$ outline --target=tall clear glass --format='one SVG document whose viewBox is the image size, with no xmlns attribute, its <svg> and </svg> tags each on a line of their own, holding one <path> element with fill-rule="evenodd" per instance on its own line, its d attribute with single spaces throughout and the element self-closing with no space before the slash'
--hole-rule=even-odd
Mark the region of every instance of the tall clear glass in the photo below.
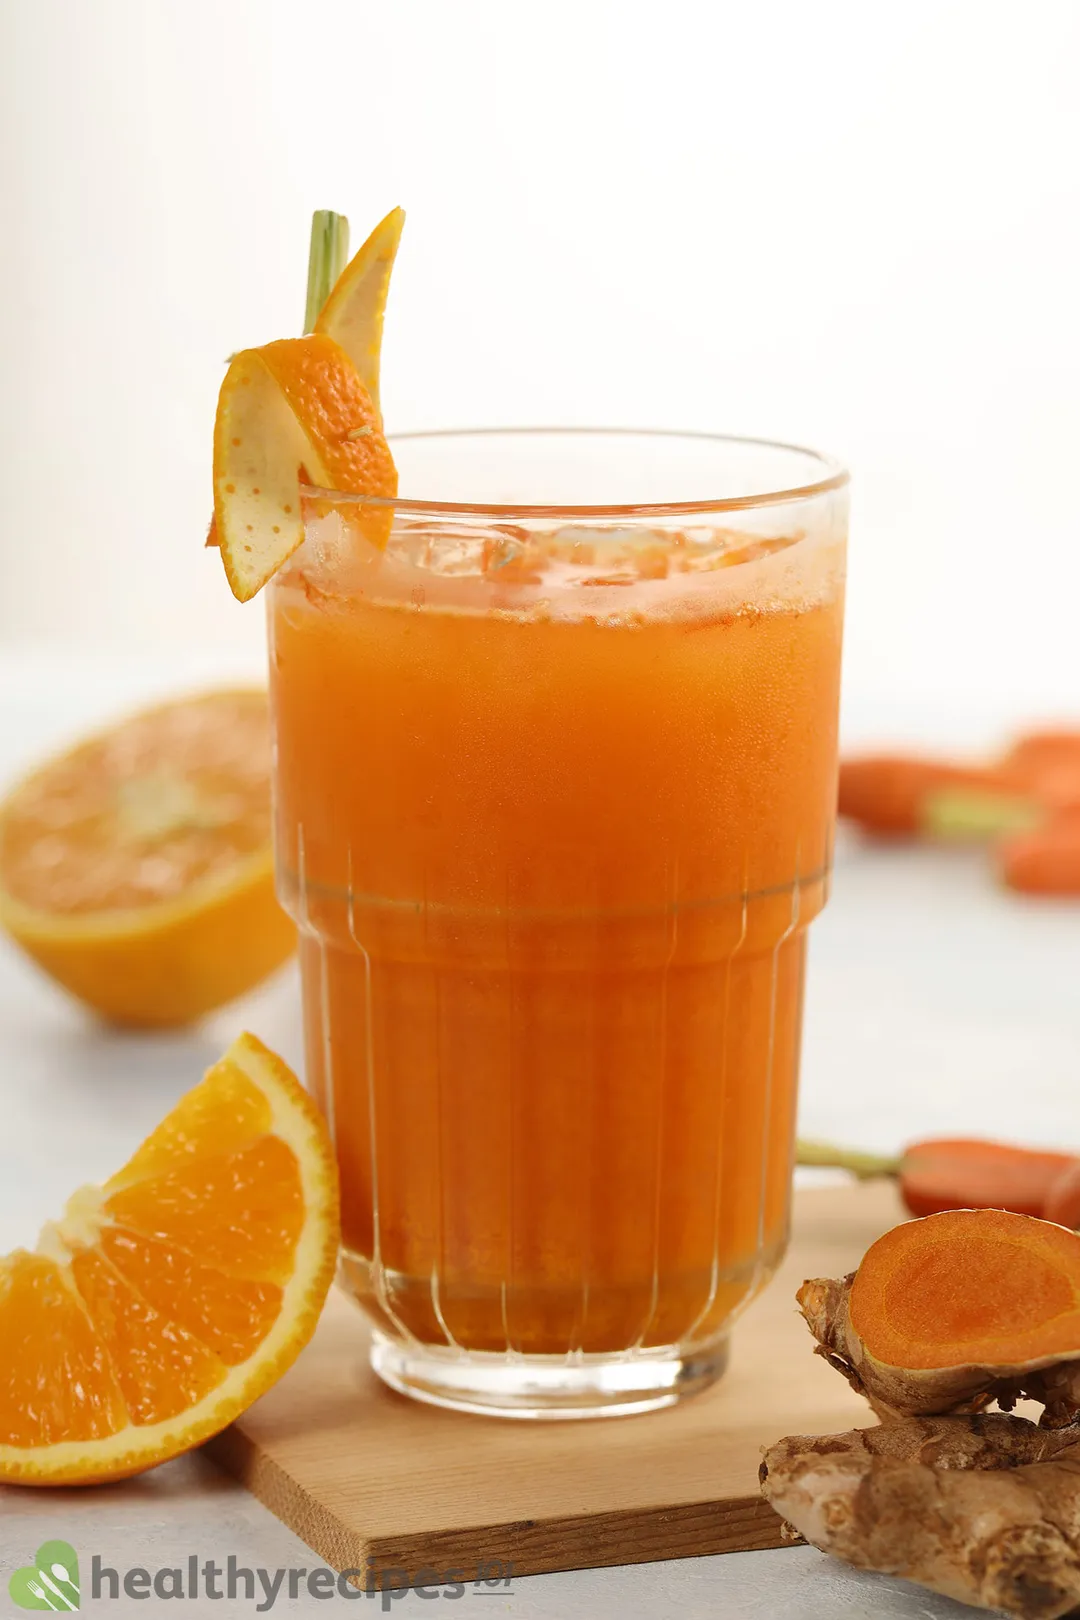
<svg viewBox="0 0 1080 1620">
<path fill-rule="evenodd" d="M 393 442 L 403 497 L 380 503 L 318 491 L 306 500 L 307 539 L 269 593 L 280 897 L 299 926 L 308 1078 L 330 1122 L 342 1175 L 342 1283 L 374 1321 L 373 1364 L 386 1382 L 417 1397 L 468 1410 L 531 1417 L 588 1416 L 662 1406 L 709 1383 L 723 1368 L 732 1320 L 773 1273 L 787 1242 L 807 926 L 826 900 L 833 836 L 847 478 L 832 462 L 797 448 L 709 436 L 551 430 L 408 435 Z M 385 550 L 365 538 L 382 521 Z"/>
</svg>

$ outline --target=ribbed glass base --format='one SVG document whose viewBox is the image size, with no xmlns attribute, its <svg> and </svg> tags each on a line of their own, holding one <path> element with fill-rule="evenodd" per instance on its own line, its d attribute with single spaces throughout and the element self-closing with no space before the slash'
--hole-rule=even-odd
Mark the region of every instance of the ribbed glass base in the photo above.
<svg viewBox="0 0 1080 1620">
<path fill-rule="evenodd" d="M 393 1389 L 427 1403 L 468 1413 L 531 1420 L 587 1419 L 644 1412 L 668 1406 L 709 1387 L 726 1370 L 729 1339 L 722 1338 L 688 1352 L 665 1350 L 632 1352 L 619 1356 L 527 1356 L 503 1353 L 453 1351 L 399 1343 L 376 1332 L 372 1343 L 371 1362 L 376 1373 Z"/>
</svg>

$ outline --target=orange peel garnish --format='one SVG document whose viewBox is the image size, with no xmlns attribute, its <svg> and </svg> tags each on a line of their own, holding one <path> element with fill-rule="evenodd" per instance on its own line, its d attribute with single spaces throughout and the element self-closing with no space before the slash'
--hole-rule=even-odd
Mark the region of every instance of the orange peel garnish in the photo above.
<svg viewBox="0 0 1080 1620">
<path fill-rule="evenodd" d="M 281 340 L 234 355 L 221 387 L 214 433 L 214 522 L 228 581 L 237 599 L 250 600 L 303 542 L 302 481 L 353 494 L 389 498 L 397 493 L 397 476 L 377 407 L 347 352 L 325 332 L 316 332 L 301 338 Z M 393 524 L 391 507 L 357 505 L 351 519 L 362 537 L 382 549 Z"/>
<path fill-rule="evenodd" d="M 349 356 L 377 408 L 379 404 L 379 379 L 383 322 L 391 275 L 405 219 L 404 210 L 396 207 L 377 225 L 363 245 L 346 266 L 332 290 L 315 324 L 314 331 L 332 337 Z"/>
</svg>

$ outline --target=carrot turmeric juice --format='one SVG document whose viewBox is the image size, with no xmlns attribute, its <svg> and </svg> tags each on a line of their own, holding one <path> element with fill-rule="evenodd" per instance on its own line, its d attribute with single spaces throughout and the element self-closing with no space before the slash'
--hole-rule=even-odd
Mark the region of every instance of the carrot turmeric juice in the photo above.
<svg viewBox="0 0 1080 1620">
<path fill-rule="evenodd" d="M 543 1415 L 655 1406 L 717 1375 L 731 1318 L 773 1272 L 787 1242 L 806 933 L 826 896 L 834 816 L 845 492 L 834 483 L 772 510 L 694 515 L 550 519 L 398 512 L 385 554 L 355 536 L 343 501 L 311 508 L 307 542 L 273 586 L 270 608 L 280 894 L 300 928 L 308 1075 L 334 1133 L 343 1187 L 343 1282 L 376 1321 L 376 1367 L 398 1386 L 451 1405 Z"/>
</svg>

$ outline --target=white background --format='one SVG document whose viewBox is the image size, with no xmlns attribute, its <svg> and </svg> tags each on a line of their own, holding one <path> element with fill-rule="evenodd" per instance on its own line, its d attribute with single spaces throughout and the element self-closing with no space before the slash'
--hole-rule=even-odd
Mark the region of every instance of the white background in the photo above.
<svg viewBox="0 0 1080 1620">
<path fill-rule="evenodd" d="M 0 639 L 66 648 L 182 650 L 258 662 L 262 609 L 232 603 L 215 557 L 199 549 L 209 509 L 211 422 L 225 357 L 234 349 L 300 329 L 310 210 L 330 205 L 351 215 L 355 242 L 395 202 L 409 212 L 388 318 L 383 398 L 391 427 L 554 421 L 693 427 L 792 438 L 839 454 L 855 473 L 847 679 L 849 713 L 887 733 L 899 714 L 977 713 L 998 723 L 1080 709 L 1078 459 L 1080 440 L 1080 7 L 1072 0 L 907 0 L 907 4 L 572 0 L 3 0 L 0 47 L 2 431 Z"/>
</svg>

